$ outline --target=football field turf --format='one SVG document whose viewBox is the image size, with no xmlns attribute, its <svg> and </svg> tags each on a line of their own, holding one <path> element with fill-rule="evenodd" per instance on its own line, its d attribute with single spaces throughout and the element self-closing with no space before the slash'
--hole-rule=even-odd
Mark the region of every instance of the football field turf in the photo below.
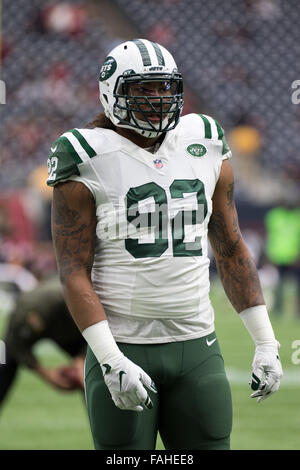
<svg viewBox="0 0 300 470">
<path fill-rule="evenodd" d="M 300 394 L 300 364 L 292 363 L 292 357 L 300 359 L 300 353 L 291 347 L 293 342 L 300 339 L 300 321 L 293 313 L 294 294 L 293 285 L 287 285 L 285 304 L 285 313 L 280 317 L 271 317 L 276 336 L 281 344 L 280 354 L 284 372 L 280 390 L 270 398 L 259 404 L 255 400 L 249 398 L 251 392 L 248 383 L 250 377 L 254 348 L 253 343 L 243 324 L 228 302 L 219 284 L 213 283 L 211 297 L 215 309 L 216 319 L 216 331 L 223 354 L 227 373 L 231 384 L 233 401 L 233 429 L 231 441 L 231 449 L 300 449 L 300 434 L 299 430 L 300 416 L 299 398 Z M 78 392 L 67 393 L 57 391 L 49 386 L 29 371 L 22 369 L 8 398 L 0 413 L 0 449 L 93 449 L 83 395 Z M 66 362 L 66 357 L 49 342 L 45 342 L 38 347 L 37 352 L 43 363 L 54 366 Z M 163 449 L 160 439 L 158 439 L 157 449 Z"/>
</svg>

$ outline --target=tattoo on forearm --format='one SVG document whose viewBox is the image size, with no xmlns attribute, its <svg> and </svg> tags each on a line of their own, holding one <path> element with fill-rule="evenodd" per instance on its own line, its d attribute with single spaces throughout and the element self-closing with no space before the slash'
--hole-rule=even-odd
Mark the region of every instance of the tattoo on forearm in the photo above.
<svg viewBox="0 0 300 470">
<path fill-rule="evenodd" d="M 223 213 L 221 212 L 214 212 L 210 218 L 209 227 L 209 233 L 210 241 L 216 253 L 221 257 L 231 257 L 235 255 L 236 250 L 241 238 L 240 230 L 238 225 L 238 221 L 236 216 L 234 216 L 232 221 L 233 227 L 232 231 L 234 235 L 234 238 L 230 236 L 228 228 L 227 228 Z"/>
<path fill-rule="evenodd" d="M 264 300 L 258 275 L 256 267 L 251 257 L 241 254 L 241 255 L 233 258 L 216 260 L 218 271 L 225 291 L 230 301 L 236 310 L 239 312 L 251 306 L 264 304 Z"/>
<path fill-rule="evenodd" d="M 250 254 L 242 239 L 233 197 L 233 182 L 228 187 L 226 194 L 226 220 L 223 211 L 213 211 L 208 227 L 210 243 L 214 251 L 216 263 L 220 277 L 226 293 L 234 308 L 239 312 L 250 306 L 263 304 L 264 300 L 256 267 Z"/>
<path fill-rule="evenodd" d="M 93 264 L 94 246 L 95 220 L 83 221 L 79 212 L 71 208 L 68 202 L 71 197 L 66 198 L 63 190 L 58 187 L 56 187 L 54 201 L 52 212 L 52 227 L 53 237 L 60 274 L 61 278 L 64 279 L 75 271 L 84 269 L 90 273 Z M 68 188 L 69 197 L 73 189 L 71 183 Z M 77 187 L 77 191 L 81 189 Z"/>
</svg>

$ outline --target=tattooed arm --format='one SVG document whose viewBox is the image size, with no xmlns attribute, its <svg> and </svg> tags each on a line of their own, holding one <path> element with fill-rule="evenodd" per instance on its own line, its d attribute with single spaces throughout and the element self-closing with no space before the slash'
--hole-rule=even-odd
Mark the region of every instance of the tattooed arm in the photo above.
<svg viewBox="0 0 300 470">
<path fill-rule="evenodd" d="M 213 209 L 208 228 L 208 234 L 211 245 L 220 277 L 226 293 L 230 301 L 238 313 L 249 307 L 265 304 L 255 264 L 243 239 L 240 230 L 233 196 L 234 182 L 233 172 L 229 162 L 224 160 L 219 179 L 217 183 L 213 197 Z"/>
<path fill-rule="evenodd" d="M 125 410 L 142 411 L 144 406 L 150 409 L 153 405 L 145 387 L 157 392 L 152 379 L 138 366 L 125 357 L 118 347 L 109 328 L 106 316 L 102 305 L 92 286 L 91 279 L 91 272 L 94 256 L 94 241 L 96 234 L 96 213 L 94 201 L 91 192 L 81 183 L 69 181 L 55 186 L 52 210 L 52 233 L 61 281 L 64 288 L 65 299 L 74 320 L 101 366 L 105 382 L 116 406 Z"/>
<path fill-rule="evenodd" d="M 55 186 L 53 194 L 52 213 L 52 236 L 55 248 L 58 267 L 61 281 L 63 286 L 65 299 L 74 320 L 81 331 L 93 324 L 106 319 L 105 313 L 100 301 L 92 286 L 91 279 L 91 272 L 94 256 L 94 242 L 96 230 L 96 211 L 93 197 L 90 191 L 81 183 L 69 181 Z"/>
<path fill-rule="evenodd" d="M 226 294 L 239 315 L 255 344 L 255 352 L 252 364 L 252 376 L 251 387 L 254 392 L 250 395 L 260 403 L 278 390 L 282 373 L 282 368 L 278 352 L 279 344 L 275 337 L 265 304 L 256 268 L 252 258 L 244 242 L 239 228 L 238 219 L 233 197 L 234 180 L 232 169 L 229 162 L 225 161 L 222 165 L 220 176 L 213 197 L 213 210 L 208 229 L 209 237 L 216 261 L 217 266 Z"/>
</svg>

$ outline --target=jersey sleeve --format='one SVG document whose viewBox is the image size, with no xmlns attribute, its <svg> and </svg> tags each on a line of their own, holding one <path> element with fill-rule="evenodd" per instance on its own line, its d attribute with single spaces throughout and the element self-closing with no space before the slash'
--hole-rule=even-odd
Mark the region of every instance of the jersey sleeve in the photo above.
<svg viewBox="0 0 300 470">
<path fill-rule="evenodd" d="M 203 122 L 205 138 L 210 139 L 215 142 L 219 152 L 222 160 L 225 160 L 231 158 L 232 154 L 225 137 L 224 129 L 220 125 L 216 120 L 209 116 L 201 114 L 199 116 Z"/>
<path fill-rule="evenodd" d="M 222 160 L 230 159 L 232 157 L 232 153 L 230 148 L 226 140 L 225 134 L 223 129 L 219 124 L 217 121 L 215 121 L 217 128 L 219 131 L 219 135 L 218 139 L 221 141 L 222 145 L 221 150 L 222 156 Z"/>
<path fill-rule="evenodd" d="M 78 168 L 78 164 L 82 163 L 82 161 L 77 153 L 72 146 L 68 139 L 63 135 L 54 142 L 51 148 L 49 157 L 47 161 L 48 169 L 48 174 L 47 185 L 51 186 L 55 186 L 59 182 L 63 180 L 69 179 L 70 177 L 79 175 L 80 173 Z"/>
</svg>

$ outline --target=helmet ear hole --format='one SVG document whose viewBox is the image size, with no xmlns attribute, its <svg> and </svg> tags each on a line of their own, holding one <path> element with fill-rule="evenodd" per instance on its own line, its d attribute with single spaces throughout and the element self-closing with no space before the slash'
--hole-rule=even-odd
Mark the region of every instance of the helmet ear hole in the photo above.
<svg viewBox="0 0 300 470">
<path fill-rule="evenodd" d="M 104 97 L 107 103 L 108 103 L 108 98 L 106 94 L 101 95 Z"/>
</svg>

